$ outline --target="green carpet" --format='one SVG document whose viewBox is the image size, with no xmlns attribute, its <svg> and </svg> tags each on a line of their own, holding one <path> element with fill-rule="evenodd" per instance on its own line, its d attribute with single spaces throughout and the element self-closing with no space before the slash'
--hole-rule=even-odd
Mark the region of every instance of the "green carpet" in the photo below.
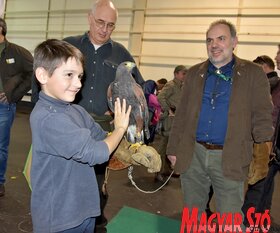
<svg viewBox="0 0 280 233">
<path fill-rule="evenodd" d="M 109 223 L 107 226 L 108 233 L 180 233 L 180 228 L 181 223 L 177 220 L 172 219 L 165 217 L 153 214 L 136 209 L 124 206 L 118 213 Z"/>
</svg>

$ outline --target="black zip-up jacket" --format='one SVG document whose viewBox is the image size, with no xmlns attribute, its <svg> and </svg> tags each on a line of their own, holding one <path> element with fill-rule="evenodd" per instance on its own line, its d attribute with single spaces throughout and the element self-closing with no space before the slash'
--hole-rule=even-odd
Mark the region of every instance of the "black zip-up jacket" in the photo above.
<svg viewBox="0 0 280 233">
<path fill-rule="evenodd" d="M 22 47 L 18 45 L 9 42 L 5 39 L 5 47 L 1 54 L 0 63 L 0 76 L 2 83 L 3 89 L 9 103 L 17 103 L 31 88 L 31 80 L 33 72 L 33 56 L 29 51 Z"/>
</svg>

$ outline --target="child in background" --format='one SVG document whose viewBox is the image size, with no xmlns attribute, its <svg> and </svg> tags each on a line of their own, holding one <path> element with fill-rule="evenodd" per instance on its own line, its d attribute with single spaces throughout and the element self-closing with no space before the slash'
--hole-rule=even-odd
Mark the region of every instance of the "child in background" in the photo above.
<svg viewBox="0 0 280 233">
<path fill-rule="evenodd" d="M 79 232 L 90 233 L 94 232 L 95 217 L 100 215 L 99 193 L 93 165 L 102 163 L 108 160 L 111 153 L 115 150 L 127 128 L 131 106 L 126 112 L 126 103 L 124 99 L 121 105 L 119 98 L 115 105 L 115 117 L 114 121 L 115 129 L 109 137 L 82 107 L 71 103 L 81 88 L 81 80 L 83 76 L 83 55 L 78 49 L 64 41 L 52 39 L 39 44 L 35 50 L 34 57 L 34 71 L 42 90 L 39 95 L 39 100 L 36 104 L 31 114 L 30 121 L 32 133 L 32 151 L 31 184 L 32 188 L 31 203 L 31 211 L 34 233 L 62 232 L 67 233 Z"/>
<path fill-rule="evenodd" d="M 156 132 L 157 125 L 159 121 L 161 112 L 161 107 L 159 103 L 156 95 L 157 89 L 157 85 L 155 81 L 151 80 L 148 80 L 144 82 L 143 88 L 144 94 L 146 99 L 149 111 L 149 124 L 150 138 L 148 139 L 145 138 L 145 144 L 149 145 L 148 144 L 153 142 Z"/>
</svg>

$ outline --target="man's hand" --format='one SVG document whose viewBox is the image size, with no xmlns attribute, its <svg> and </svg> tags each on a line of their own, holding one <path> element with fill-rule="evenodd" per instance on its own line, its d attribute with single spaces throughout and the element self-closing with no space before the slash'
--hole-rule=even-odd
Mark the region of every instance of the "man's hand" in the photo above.
<svg viewBox="0 0 280 233">
<path fill-rule="evenodd" d="M 7 104 L 8 102 L 8 100 L 4 92 L 0 93 L 0 103 L 2 103 Z"/>
<path fill-rule="evenodd" d="M 175 116 L 175 114 L 170 108 L 168 111 L 168 116 L 173 117 Z"/>
<path fill-rule="evenodd" d="M 176 156 L 174 155 L 168 155 L 167 157 L 169 160 L 171 164 L 172 168 L 173 169 L 176 163 Z"/>
</svg>

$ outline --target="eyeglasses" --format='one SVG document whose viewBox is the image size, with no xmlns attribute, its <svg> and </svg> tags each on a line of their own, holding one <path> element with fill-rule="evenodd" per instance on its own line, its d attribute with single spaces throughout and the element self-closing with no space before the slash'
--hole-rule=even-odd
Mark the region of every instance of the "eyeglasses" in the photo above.
<svg viewBox="0 0 280 233">
<path fill-rule="evenodd" d="M 95 17 L 93 17 L 95 21 L 96 26 L 99 28 L 104 28 L 110 31 L 113 31 L 115 29 L 115 25 L 114 23 L 110 23 L 106 22 L 103 20 L 99 19 L 95 19 Z"/>
</svg>

